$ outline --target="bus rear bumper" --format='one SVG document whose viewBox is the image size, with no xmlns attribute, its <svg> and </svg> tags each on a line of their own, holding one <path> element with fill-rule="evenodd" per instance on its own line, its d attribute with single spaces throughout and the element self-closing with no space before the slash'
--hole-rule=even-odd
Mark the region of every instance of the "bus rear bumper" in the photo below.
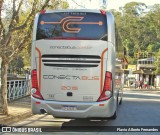
<svg viewBox="0 0 160 135">
<path fill-rule="evenodd" d="M 50 101 L 42 100 L 35 98 L 31 96 L 32 106 L 32 113 L 35 114 L 44 114 L 53 115 L 54 117 L 67 118 L 104 118 L 113 116 L 114 113 L 116 109 L 116 107 L 114 107 L 115 103 L 114 102 L 114 98 L 110 98 L 109 100 L 100 102 L 68 102 Z"/>
</svg>

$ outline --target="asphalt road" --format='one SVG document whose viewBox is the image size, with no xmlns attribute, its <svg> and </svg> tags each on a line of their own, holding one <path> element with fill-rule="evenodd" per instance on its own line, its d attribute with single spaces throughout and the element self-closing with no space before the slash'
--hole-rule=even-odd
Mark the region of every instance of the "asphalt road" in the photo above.
<svg viewBox="0 0 160 135">
<path fill-rule="evenodd" d="M 124 96 L 123 100 L 122 105 L 119 106 L 118 111 L 118 116 L 116 120 L 90 120 L 84 119 L 80 120 L 72 119 L 63 119 L 53 118 L 52 116 L 42 115 L 35 115 L 29 118 L 17 123 L 13 123 L 12 126 L 31 127 L 41 127 L 48 126 L 46 127 L 50 129 L 46 129 L 47 131 L 51 130 L 54 131 L 54 134 L 61 134 L 59 135 L 65 134 L 69 135 L 76 134 L 86 134 L 84 135 L 93 134 L 104 135 L 108 134 L 121 135 L 133 134 L 137 135 L 139 134 L 150 135 L 154 134 L 155 135 L 159 135 L 160 133 L 160 92 L 152 91 L 124 91 Z M 155 131 L 157 130 L 157 126 L 159 126 L 159 132 L 137 132 L 134 131 L 138 131 L 144 126 L 148 126 L 144 128 L 148 128 L 151 129 L 155 128 Z M 138 127 L 133 128 L 134 132 L 124 132 L 129 128 L 133 126 L 140 126 L 137 128 Z M 112 127 L 114 131 L 119 130 L 121 130 L 118 132 L 106 132 L 111 130 Z M 44 134 L 50 134 L 50 132 L 46 133 Z M 125 126 L 123 127 L 120 126 Z M 9 133 L 4 133 L 7 134 Z M 39 134 L 41 133 L 36 133 Z"/>
</svg>

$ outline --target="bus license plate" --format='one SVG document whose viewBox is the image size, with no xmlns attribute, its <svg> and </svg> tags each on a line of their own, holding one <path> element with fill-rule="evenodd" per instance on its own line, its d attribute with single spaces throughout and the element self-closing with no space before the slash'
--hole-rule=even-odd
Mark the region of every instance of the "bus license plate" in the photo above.
<svg viewBox="0 0 160 135">
<path fill-rule="evenodd" d="M 71 111 L 77 110 L 77 106 L 72 106 L 64 105 L 63 107 L 62 105 L 62 110 Z"/>
</svg>

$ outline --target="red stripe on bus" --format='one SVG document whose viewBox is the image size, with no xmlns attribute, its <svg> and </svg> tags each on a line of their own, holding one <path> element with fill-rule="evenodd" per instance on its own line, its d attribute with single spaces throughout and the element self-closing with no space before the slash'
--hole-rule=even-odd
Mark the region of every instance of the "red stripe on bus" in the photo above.
<svg viewBox="0 0 160 135">
<path fill-rule="evenodd" d="M 39 92 L 41 89 L 41 67 L 42 57 L 40 56 L 42 56 L 40 51 L 36 46 L 36 51 L 38 52 L 39 58 Z"/>
<path fill-rule="evenodd" d="M 104 59 L 104 55 L 106 52 L 107 50 L 108 52 L 108 48 L 107 48 L 102 52 L 101 57 L 101 68 L 100 81 L 100 95 L 102 93 L 103 89 L 103 74 L 105 73 L 103 73 Z"/>
</svg>

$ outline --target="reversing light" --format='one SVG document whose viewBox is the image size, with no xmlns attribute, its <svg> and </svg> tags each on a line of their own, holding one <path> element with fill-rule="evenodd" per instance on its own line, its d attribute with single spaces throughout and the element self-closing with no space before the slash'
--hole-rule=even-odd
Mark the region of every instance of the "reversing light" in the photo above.
<svg viewBox="0 0 160 135">
<path fill-rule="evenodd" d="M 106 98 L 107 97 L 111 97 L 112 94 L 111 91 L 107 91 L 109 90 L 105 91 Z"/>
<path fill-rule="evenodd" d="M 34 88 L 32 88 L 31 91 L 32 96 L 34 94 L 35 94 L 37 90 Z"/>
<path fill-rule="evenodd" d="M 103 90 L 100 96 L 97 101 L 98 101 L 98 102 L 107 100 L 111 98 L 112 96 L 112 73 L 107 71 L 105 75 L 105 78 Z"/>
<path fill-rule="evenodd" d="M 33 97 L 43 100 L 43 98 L 39 90 L 37 76 L 37 70 L 35 69 L 33 69 L 31 73 L 32 86 L 31 93 Z"/>
<path fill-rule="evenodd" d="M 44 100 L 39 90 L 32 88 L 34 89 L 31 89 L 32 96 L 35 98 L 37 98 L 43 100 Z"/>
</svg>

